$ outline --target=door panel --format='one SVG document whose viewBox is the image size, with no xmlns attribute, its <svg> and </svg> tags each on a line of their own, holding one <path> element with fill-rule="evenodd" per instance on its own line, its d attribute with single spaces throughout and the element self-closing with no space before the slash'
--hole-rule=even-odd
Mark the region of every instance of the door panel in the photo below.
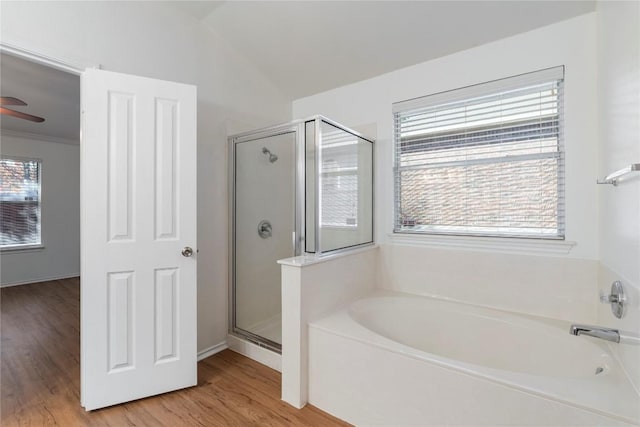
<svg viewBox="0 0 640 427">
<path fill-rule="evenodd" d="M 178 118 L 177 114 L 179 105 L 174 100 L 156 99 L 155 119 L 156 125 L 155 149 L 156 155 L 154 165 L 155 169 L 156 193 L 154 209 L 155 213 L 155 239 L 175 239 L 177 235 L 177 218 L 178 210 L 176 194 L 176 186 L 177 182 L 175 162 L 177 153 L 176 126 Z"/>
<path fill-rule="evenodd" d="M 108 337 L 109 363 L 109 372 L 133 366 L 132 351 L 133 347 L 132 308 L 132 300 L 134 281 L 134 272 L 120 272 L 118 273 L 109 273 L 107 285 L 108 293 L 108 315 L 107 324 L 109 333 Z"/>
<path fill-rule="evenodd" d="M 178 357 L 177 327 L 178 326 L 177 309 L 178 303 L 177 298 L 180 291 L 178 287 L 178 278 L 179 270 L 175 268 L 167 269 L 155 269 L 155 320 L 156 350 L 154 359 L 156 363 L 172 360 Z"/>
<path fill-rule="evenodd" d="M 90 410 L 194 385 L 197 379 L 196 342 L 196 255 L 185 257 L 180 254 L 184 247 L 196 247 L 196 88 L 192 86 L 96 70 L 87 70 L 82 77 L 81 207 L 81 395 L 83 407 Z"/>
</svg>

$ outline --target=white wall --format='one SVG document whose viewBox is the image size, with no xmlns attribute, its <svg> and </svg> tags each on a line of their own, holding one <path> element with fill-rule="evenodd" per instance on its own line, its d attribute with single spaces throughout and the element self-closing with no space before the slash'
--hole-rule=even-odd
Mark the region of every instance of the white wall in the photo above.
<svg viewBox="0 0 640 427">
<path fill-rule="evenodd" d="M 597 110 L 596 93 L 595 14 L 592 13 L 474 48 L 302 99 L 293 101 L 293 118 L 300 118 L 313 114 L 322 114 L 351 127 L 363 127 L 375 122 L 377 130 L 376 145 L 376 197 L 377 241 L 385 243 L 392 229 L 393 197 L 392 164 L 393 163 L 391 103 L 560 65 L 566 65 L 565 84 L 566 205 L 566 239 L 578 243 L 569 256 L 581 258 L 597 259 L 597 231 L 594 225 L 597 221 L 596 203 L 597 195 L 594 183 L 597 173 L 596 165 L 597 139 L 596 114 Z"/>
<path fill-rule="evenodd" d="M 598 261 L 563 257 L 535 256 L 529 255 L 432 248 L 406 245 L 386 244 L 381 246 L 377 287 L 416 294 L 439 297 L 506 310 L 575 322 L 592 324 L 596 321 L 597 305 L 597 283 Z"/>
<path fill-rule="evenodd" d="M 376 240 L 381 244 L 380 287 L 444 297 L 557 318 L 595 321 L 597 309 L 597 261 L 598 257 L 597 206 L 597 128 L 596 15 L 591 13 L 565 21 L 302 99 L 293 102 L 293 117 L 304 117 L 311 114 L 323 114 L 350 127 L 376 129 Z M 566 241 L 576 243 L 572 246 L 551 244 L 542 248 L 532 241 L 506 247 L 506 242 L 493 249 L 494 243 L 479 239 L 459 239 L 449 236 L 435 239 L 392 237 L 393 191 L 392 103 L 417 97 L 551 67 L 565 64 L 566 223 Z M 471 240 L 482 241 L 483 248 L 465 247 Z"/>
<path fill-rule="evenodd" d="M 3 41 L 41 54 L 78 64 L 100 64 L 108 70 L 198 85 L 198 258 L 198 350 L 204 350 L 225 340 L 227 332 L 227 171 L 226 139 L 229 134 L 285 121 L 290 118 L 290 106 L 281 93 L 244 58 L 231 49 L 221 38 L 195 20 L 159 2 L 2 2 L 2 11 L 0 36 Z"/>
<path fill-rule="evenodd" d="M 629 164 L 640 162 L 640 2 L 599 2 L 597 12 L 598 17 L 599 115 L 600 124 L 599 141 L 599 173 L 602 177 Z M 614 318 L 608 305 L 600 305 L 598 323 L 640 334 L 640 174 L 636 174 L 618 186 L 601 186 L 599 206 L 600 258 L 602 266 L 599 283 L 602 292 L 608 293 L 612 280 L 620 280 L 625 284 L 630 300 L 629 308 L 624 318 L 620 320 Z M 614 346 L 636 385 L 640 391 L 640 347 L 624 345 Z"/>
<path fill-rule="evenodd" d="M 0 150 L 3 156 L 11 156 L 33 158 L 42 160 L 41 179 L 41 228 L 43 249 L 3 252 L 0 258 L 1 285 L 6 285 L 26 283 L 78 276 L 80 271 L 80 216 L 79 193 L 80 173 L 79 146 L 29 138 L 16 137 L 3 135 Z"/>
</svg>

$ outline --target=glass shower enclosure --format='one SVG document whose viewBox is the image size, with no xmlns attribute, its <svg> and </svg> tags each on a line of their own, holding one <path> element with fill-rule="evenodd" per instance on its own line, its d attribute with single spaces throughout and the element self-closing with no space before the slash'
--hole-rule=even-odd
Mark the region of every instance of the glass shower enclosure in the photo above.
<svg viewBox="0 0 640 427">
<path fill-rule="evenodd" d="M 280 267 L 277 260 L 304 254 L 324 254 L 373 243 L 373 141 L 320 115 L 308 119 L 241 134 L 230 137 L 230 250 L 230 333 L 277 352 L 281 351 L 281 287 Z"/>
</svg>

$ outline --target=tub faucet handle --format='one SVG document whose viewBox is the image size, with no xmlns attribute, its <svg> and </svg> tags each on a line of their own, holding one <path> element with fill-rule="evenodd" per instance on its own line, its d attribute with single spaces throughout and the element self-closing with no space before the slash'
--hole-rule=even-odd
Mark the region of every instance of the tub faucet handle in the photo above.
<svg viewBox="0 0 640 427">
<path fill-rule="evenodd" d="M 600 296 L 600 301 L 605 304 L 610 303 L 618 303 L 622 301 L 622 299 L 619 295 L 615 295 L 609 294 L 609 295 L 602 293 Z"/>
<path fill-rule="evenodd" d="M 624 316 L 625 312 L 625 308 L 626 298 L 622 283 L 619 281 L 614 281 L 611 286 L 610 295 L 600 295 L 600 302 L 607 304 L 611 304 L 611 310 L 615 317 L 620 318 Z"/>
</svg>

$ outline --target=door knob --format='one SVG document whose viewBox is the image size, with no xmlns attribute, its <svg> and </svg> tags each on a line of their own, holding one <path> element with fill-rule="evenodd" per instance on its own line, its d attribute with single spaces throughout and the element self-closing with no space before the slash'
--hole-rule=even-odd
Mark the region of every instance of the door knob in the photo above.
<svg viewBox="0 0 640 427">
<path fill-rule="evenodd" d="M 181 252 L 181 254 L 185 257 L 190 257 L 192 256 L 194 251 L 193 250 L 192 248 L 187 246 L 186 248 L 185 246 Z"/>
</svg>

